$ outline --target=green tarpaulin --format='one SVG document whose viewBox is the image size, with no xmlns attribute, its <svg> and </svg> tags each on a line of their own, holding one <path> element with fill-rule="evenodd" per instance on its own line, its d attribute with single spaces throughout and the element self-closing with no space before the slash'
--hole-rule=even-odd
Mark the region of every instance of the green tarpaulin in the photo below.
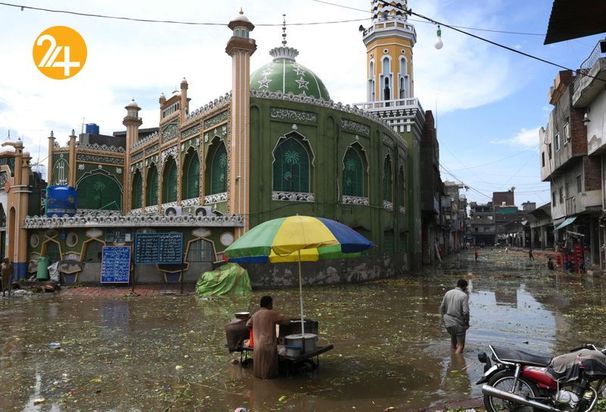
<svg viewBox="0 0 606 412">
<path fill-rule="evenodd" d="M 214 270 L 203 273 L 197 282 L 196 289 L 198 296 L 215 296 L 231 294 L 239 295 L 248 293 L 252 291 L 251 285 L 248 273 L 245 269 L 235 263 L 227 263 Z"/>
</svg>

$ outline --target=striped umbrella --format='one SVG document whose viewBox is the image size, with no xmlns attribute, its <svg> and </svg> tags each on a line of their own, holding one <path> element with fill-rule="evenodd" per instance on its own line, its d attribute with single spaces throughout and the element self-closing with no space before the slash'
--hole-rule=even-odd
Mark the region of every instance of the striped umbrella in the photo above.
<svg viewBox="0 0 606 412">
<path fill-rule="evenodd" d="M 254 227 L 228 247 L 224 252 L 230 261 L 241 263 L 288 263 L 298 262 L 299 277 L 300 306 L 302 329 L 304 335 L 303 295 L 302 290 L 301 262 L 359 256 L 360 252 L 370 248 L 374 245 L 366 238 L 347 226 L 333 220 L 321 217 L 299 216 L 291 216 L 267 221 Z"/>
</svg>

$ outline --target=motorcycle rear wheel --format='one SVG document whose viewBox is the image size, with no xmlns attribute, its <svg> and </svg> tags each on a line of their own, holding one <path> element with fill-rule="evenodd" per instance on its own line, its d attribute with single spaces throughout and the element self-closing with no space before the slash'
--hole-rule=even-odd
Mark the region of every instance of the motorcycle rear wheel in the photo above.
<svg viewBox="0 0 606 412">
<path fill-rule="evenodd" d="M 518 378 L 515 390 L 512 391 L 514 379 L 514 375 L 513 371 L 506 370 L 497 373 L 488 381 L 488 385 L 507 392 L 512 392 L 519 396 L 536 398 L 539 394 L 539 390 L 534 383 L 523 377 Z M 485 407 L 488 412 L 510 411 L 523 412 L 533 412 L 533 408 L 529 406 L 519 405 L 507 400 L 502 399 L 488 395 L 484 395 L 483 401 Z"/>
</svg>

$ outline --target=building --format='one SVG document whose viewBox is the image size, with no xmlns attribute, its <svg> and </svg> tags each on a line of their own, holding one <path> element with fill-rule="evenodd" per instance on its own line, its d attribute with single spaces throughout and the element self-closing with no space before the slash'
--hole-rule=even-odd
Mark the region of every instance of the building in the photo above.
<svg viewBox="0 0 606 412">
<path fill-rule="evenodd" d="M 438 260 L 439 249 L 441 233 L 441 195 L 443 191 L 443 184 L 440 176 L 439 163 L 439 144 L 435 127 L 433 127 L 433 116 L 431 112 L 427 112 L 425 117 L 426 125 L 422 136 L 420 154 L 420 167 L 423 172 L 420 177 L 421 181 L 421 202 L 422 224 L 422 260 L 423 264 L 430 264 Z"/>
<path fill-rule="evenodd" d="M 232 59 L 232 91 L 197 109 L 191 109 L 186 79 L 171 96 L 160 95 L 158 128 L 141 129 L 140 108 L 134 100 L 125 106 L 124 131 L 103 136 L 95 126 L 77 138 L 73 132 L 66 147 L 58 145 L 52 133 L 49 139 L 49 184 L 76 187 L 78 202 L 77 216 L 29 216 L 23 220 L 28 237 L 27 259 L 33 267 L 42 255 L 56 261 L 75 263 L 80 281 L 98 282 L 102 246 L 130 244 L 137 233 L 178 231 L 184 235 L 184 277 L 191 282 L 222 257 L 222 251 L 249 228 L 272 218 L 297 214 L 325 216 L 343 222 L 372 240 L 377 247 L 355 265 L 339 262 L 315 263 L 306 280 L 311 284 L 385 277 L 416 269 L 421 263 L 421 140 L 425 133 L 436 134 L 431 115 L 424 112 L 414 94 L 413 48 L 417 34 L 401 9 L 407 5 L 403 0 L 388 5 L 373 0 L 372 25 L 362 32 L 367 51 L 368 102 L 350 106 L 331 102 L 328 89 L 316 74 L 296 61 L 299 51 L 287 44 L 285 26 L 281 45 L 271 50 L 271 61 L 250 74 L 250 60 L 255 51 L 254 26 L 242 12 L 227 25 L 233 33 L 225 49 Z M 264 266 L 249 265 L 254 285 L 294 284 L 290 265 L 277 265 L 270 274 Z M 134 267 L 138 282 L 159 282 L 167 268 Z"/>
<path fill-rule="evenodd" d="M 550 183 L 551 195 L 551 214 L 554 227 L 554 243 L 562 245 L 570 238 L 582 242 L 593 265 L 599 263 L 598 243 L 599 219 L 602 212 L 601 165 L 599 156 L 588 156 L 588 144 L 585 108 L 574 106 L 575 84 L 577 89 L 583 80 L 569 71 L 560 71 L 549 91 L 549 102 L 553 107 L 547 127 L 540 130 L 541 148 L 541 174 L 542 180 Z M 577 97 L 577 105 L 582 105 Z"/>
<path fill-rule="evenodd" d="M 529 215 L 530 242 L 530 247 L 537 249 L 549 249 L 554 247 L 553 238 L 553 228 L 554 228 L 551 215 L 551 203 L 547 203 L 533 210 L 528 211 Z"/>
<path fill-rule="evenodd" d="M 444 181 L 444 194 L 441 198 L 442 214 L 441 212 L 445 254 L 449 254 L 454 252 L 458 252 L 465 246 L 465 237 L 467 221 L 467 212 L 466 214 L 467 202 L 465 196 L 460 193 L 460 190 L 464 188 L 464 184 L 448 181 Z"/>
<path fill-rule="evenodd" d="M 494 246 L 496 241 L 496 234 L 495 213 L 492 201 L 485 204 L 480 204 L 476 202 L 470 202 L 469 229 L 469 236 L 472 240 L 472 244 L 476 246 Z"/>
</svg>

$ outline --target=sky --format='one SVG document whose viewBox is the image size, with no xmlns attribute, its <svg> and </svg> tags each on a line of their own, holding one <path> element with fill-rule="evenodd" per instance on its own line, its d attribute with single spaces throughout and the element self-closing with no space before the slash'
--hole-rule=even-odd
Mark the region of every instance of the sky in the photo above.
<svg viewBox="0 0 606 412">
<path fill-rule="evenodd" d="M 87 17 L 0 6 L 0 142 L 20 137 L 36 163 L 46 164 L 48 139 L 51 129 L 60 144 L 65 145 L 72 130 L 80 131 L 83 123 L 97 123 L 104 135 L 123 129 L 124 107 L 133 97 L 142 109 L 143 127 L 157 127 L 159 118 L 158 98 L 162 92 L 168 97 L 185 76 L 189 84 L 190 110 L 194 110 L 231 90 L 231 64 L 224 48 L 232 32 L 225 26 L 243 8 L 245 14 L 256 27 L 251 34 L 259 46 L 251 60 L 252 71 L 270 61 L 269 50 L 280 45 L 282 14 L 286 14 L 288 45 L 299 49 L 298 62 L 312 70 L 323 80 L 333 100 L 348 104 L 365 102 L 366 52 L 358 26 L 370 26 L 370 0 L 329 0 L 336 5 L 316 0 L 129 1 L 15 0 L 15 4 L 88 13 L 151 19 L 219 23 L 207 26 L 148 23 Z M 549 202 L 549 184 L 540 181 L 538 129 L 547 125 L 550 110 L 547 95 L 559 68 L 522 56 L 449 29 L 442 26 L 443 49 L 434 48 L 437 27 L 416 17 L 409 17 L 417 32 L 417 41 L 413 53 L 415 95 L 425 110 L 432 110 L 437 123 L 442 179 L 464 184 L 468 189 L 463 191 L 469 201 L 488 202 L 493 191 L 505 191 L 514 187 L 516 205 L 530 200 L 539 206 Z M 543 46 L 552 0 L 409 0 L 408 5 L 414 12 L 572 69 L 578 68 L 602 36 L 593 36 Z M 68 26 L 78 31 L 87 43 L 88 55 L 85 67 L 75 76 L 66 80 L 53 80 L 41 74 L 33 62 L 32 49 L 37 36 L 50 26 Z M 299 23 L 344 22 L 329 24 L 299 25 Z"/>
</svg>

